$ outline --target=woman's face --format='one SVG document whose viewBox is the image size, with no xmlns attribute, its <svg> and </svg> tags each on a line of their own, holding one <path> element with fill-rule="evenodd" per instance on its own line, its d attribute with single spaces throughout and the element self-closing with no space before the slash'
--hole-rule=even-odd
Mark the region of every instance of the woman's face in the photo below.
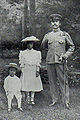
<svg viewBox="0 0 80 120">
<path fill-rule="evenodd" d="M 33 47 L 33 42 L 28 42 L 27 45 L 27 47 L 30 51 Z"/>
</svg>

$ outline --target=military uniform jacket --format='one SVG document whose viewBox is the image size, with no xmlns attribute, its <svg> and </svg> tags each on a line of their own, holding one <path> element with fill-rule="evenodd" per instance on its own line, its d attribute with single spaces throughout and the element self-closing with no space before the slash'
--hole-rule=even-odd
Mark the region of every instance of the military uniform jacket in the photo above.
<svg viewBox="0 0 80 120">
<path fill-rule="evenodd" d="M 46 61 L 48 64 L 55 63 L 61 63 L 59 60 L 59 59 L 62 54 L 68 56 L 69 56 L 73 53 L 74 49 L 74 45 L 72 40 L 70 36 L 67 32 L 61 31 L 59 28 L 58 31 L 55 32 L 53 31 L 46 34 L 43 39 L 42 44 L 43 50 L 45 47 L 47 42 L 48 46 L 48 50 L 47 54 Z M 70 45 L 69 46 L 68 50 L 66 52 L 66 46 L 65 48 L 66 44 Z"/>
</svg>

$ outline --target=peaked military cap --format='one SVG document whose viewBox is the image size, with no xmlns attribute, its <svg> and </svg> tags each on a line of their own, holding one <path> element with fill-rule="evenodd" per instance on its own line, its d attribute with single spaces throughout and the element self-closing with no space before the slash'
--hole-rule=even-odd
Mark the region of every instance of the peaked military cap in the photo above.
<svg viewBox="0 0 80 120">
<path fill-rule="evenodd" d="M 59 14 L 51 14 L 49 17 L 50 22 L 51 21 L 56 20 L 61 20 L 62 18 L 63 17 Z"/>
<path fill-rule="evenodd" d="M 35 37 L 35 36 L 32 36 L 24 38 L 21 42 L 29 42 L 27 41 L 36 42 L 40 40 Z"/>
</svg>

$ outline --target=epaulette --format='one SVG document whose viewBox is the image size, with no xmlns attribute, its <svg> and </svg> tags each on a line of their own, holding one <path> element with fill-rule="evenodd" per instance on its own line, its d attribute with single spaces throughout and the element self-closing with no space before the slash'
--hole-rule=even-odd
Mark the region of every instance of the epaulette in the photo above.
<svg viewBox="0 0 80 120">
<path fill-rule="evenodd" d="M 63 36 L 69 36 L 69 34 L 65 31 L 63 31 Z"/>
</svg>

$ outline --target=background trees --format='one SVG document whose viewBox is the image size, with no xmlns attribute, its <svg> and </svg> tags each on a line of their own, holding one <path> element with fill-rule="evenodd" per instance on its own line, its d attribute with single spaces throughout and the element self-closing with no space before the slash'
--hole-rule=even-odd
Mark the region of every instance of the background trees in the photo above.
<svg viewBox="0 0 80 120">
<path fill-rule="evenodd" d="M 37 37 L 41 40 L 43 39 L 44 34 L 45 34 L 51 30 L 51 29 L 48 17 L 49 17 L 50 14 L 54 13 L 58 13 L 62 15 L 63 16 L 62 27 L 61 29 L 67 31 L 71 36 L 76 46 L 76 49 L 78 49 L 78 52 L 76 53 L 77 55 L 80 51 L 79 49 L 80 47 L 80 12 L 79 14 L 80 8 L 80 1 L 78 0 L 74 1 L 76 0 L 2 0 L 4 1 L 0 1 L 0 38 L 0 49 L 2 48 L 7 49 L 5 48 L 10 49 L 19 48 L 20 50 L 20 45 L 21 39 L 22 39 L 27 36 L 31 35 L 35 35 Z M 34 46 L 38 49 L 40 45 L 41 44 L 38 44 Z"/>
<path fill-rule="evenodd" d="M 68 31 L 71 35 L 72 36 L 75 43 L 78 47 L 80 44 L 79 38 L 80 30 L 80 16 L 79 12 L 80 8 L 79 2 L 80 2 L 79 0 L 74 1 L 76 0 L 23 0 L 2 0 L 4 1 L 0 1 L 0 15 L 1 13 L 0 19 L 1 23 L 0 24 L 0 43 L 4 42 L 5 41 L 13 42 L 14 40 L 14 43 L 20 42 L 22 38 L 22 36 L 24 37 L 28 36 L 32 34 L 36 35 L 40 40 L 44 37 L 42 36 L 49 31 L 50 26 L 48 18 L 50 14 L 55 13 L 57 13 L 62 14 L 63 18 L 64 18 L 62 24 L 62 29 Z M 24 32 L 24 36 L 23 34 Z"/>
</svg>

